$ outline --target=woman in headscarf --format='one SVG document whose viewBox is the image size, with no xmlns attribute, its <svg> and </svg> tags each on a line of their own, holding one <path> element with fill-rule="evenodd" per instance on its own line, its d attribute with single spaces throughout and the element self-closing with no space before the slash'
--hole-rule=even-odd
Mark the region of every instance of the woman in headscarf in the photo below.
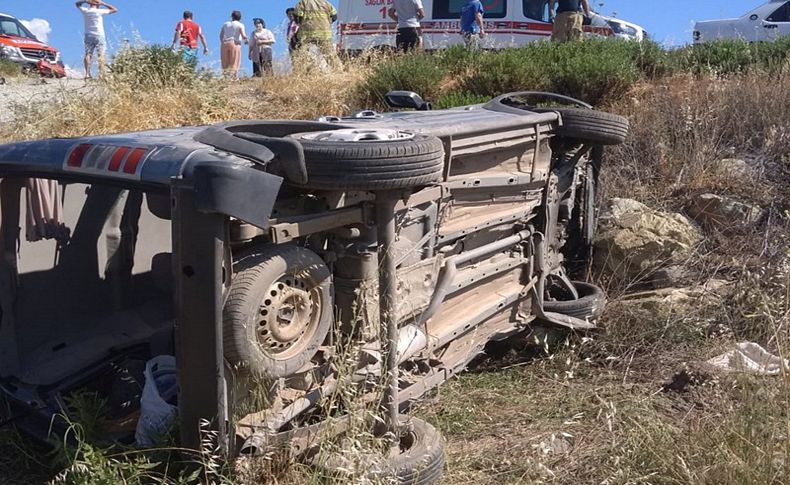
<svg viewBox="0 0 790 485">
<path fill-rule="evenodd" d="M 227 75 L 234 79 L 238 78 L 241 57 L 240 56 L 242 40 L 246 45 L 248 42 L 248 38 L 245 32 L 244 26 L 241 22 L 241 12 L 236 10 L 232 12 L 230 21 L 224 23 L 221 29 L 220 35 L 221 47 L 221 61 L 223 72 Z"/>
<path fill-rule="evenodd" d="M 249 57 L 253 64 L 253 72 L 255 76 L 260 77 L 264 75 L 273 74 L 273 69 L 272 65 L 273 53 L 272 47 L 275 42 L 274 34 L 270 30 L 266 28 L 264 20 L 259 18 L 255 18 L 254 23 L 255 27 L 250 44 Z"/>
</svg>

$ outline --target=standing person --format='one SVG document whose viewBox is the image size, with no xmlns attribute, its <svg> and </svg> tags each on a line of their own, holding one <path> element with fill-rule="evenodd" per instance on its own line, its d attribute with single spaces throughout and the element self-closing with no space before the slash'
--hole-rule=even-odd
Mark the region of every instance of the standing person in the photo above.
<svg viewBox="0 0 790 485">
<path fill-rule="evenodd" d="M 581 13 L 582 8 L 588 17 L 592 14 L 589 5 L 588 0 L 549 0 L 549 16 L 553 20 L 552 41 L 559 43 L 581 40 L 583 31 L 583 17 Z M 555 15 L 555 6 L 558 2 L 558 7 Z"/>
<path fill-rule="evenodd" d="M 204 56 L 208 54 L 208 49 L 205 37 L 199 24 L 193 21 L 193 13 L 187 10 L 183 14 L 183 20 L 177 23 L 172 44 L 173 50 L 180 39 L 180 47 L 183 59 L 187 62 L 197 64 L 198 58 L 198 39 L 202 43 Z"/>
<path fill-rule="evenodd" d="M 241 42 L 248 44 L 248 38 L 241 20 L 242 16 L 240 11 L 236 10 L 231 13 L 231 20 L 224 23 L 220 31 L 221 53 L 221 64 L 224 74 L 234 79 L 238 79 L 240 67 L 241 55 Z"/>
<path fill-rule="evenodd" d="M 103 74 L 105 60 L 106 40 L 103 22 L 103 16 L 118 12 L 117 8 L 100 0 L 81 0 L 76 2 L 76 7 L 83 13 L 85 31 L 84 36 L 84 45 L 85 49 L 84 64 L 86 79 L 92 78 L 91 72 L 92 60 L 94 52 L 97 52 L 97 68 L 99 77 Z"/>
<path fill-rule="evenodd" d="M 421 0 L 393 0 L 393 5 L 388 11 L 389 17 L 397 22 L 396 48 L 405 52 L 417 48 L 420 43 L 420 21 L 425 17 L 423 5 Z"/>
<path fill-rule="evenodd" d="M 481 38 L 485 36 L 483 21 L 484 10 L 480 0 L 467 0 L 467 3 L 462 7 L 460 19 L 461 30 L 461 34 L 467 47 L 474 48 L 478 48 L 480 43 Z"/>
<path fill-rule="evenodd" d="M 299 25 L 298 32 L 300 47 L 306 47 L 310 45 L 316 45 L 328 63 L 334 65 L 337 61 L 337 56 L 332 41 L 332 23 L 337 20 L 337 12 L 334 6 L 326 0 L 300 0 L 295 7 L 295 17 Z"/>
<path fill-rule="evenodd" d="M 254 20 L 255 30 L 252 34 L 249 50 L 249 57 L 253 64 L 253 72 L 254 76 L 260 77 L 267 74 L 273 74 L 272 62 L 273 56 L 272 46 L 276 41 L 274 35 L 265 25 L 264 19 L 256 18 Z"/>
<path fill-rule="evenodd" d="M 297 50 L 299 47 L 298 35 L 299 25 L 296 20 L 295 15 L 295 8 L 289 8 L 285 12 L 288 20 L 286 30 L 286 40 L 288 44 L 289 54 L 293 55 L 293 52 Z"/>
</svg>

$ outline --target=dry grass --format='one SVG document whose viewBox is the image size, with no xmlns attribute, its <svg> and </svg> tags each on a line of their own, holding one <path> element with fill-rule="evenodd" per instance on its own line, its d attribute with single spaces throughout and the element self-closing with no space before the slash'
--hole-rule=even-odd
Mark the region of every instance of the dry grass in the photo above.
<svg viewBox="0 0 790 485">
<path fill-rule="evenodd" d="M 703 370 L 700 377 L 678 391 L 662 390 L 678 371 L 717 354 L 740 340 L 755 340 L 786 357 L 790 348 L 790 258 L 787 253 L 790 230 L 786 184 L 790 170 L 790 105 L 783 101 L 790 90 L 790 76 L 786 73 L 769 78 L 754 72 L 725 79 L 681 76 L 640 86 L 609 108 L 630 117 L 634 134 L 626 144 L 611 151 L 603 171 L 603 197 L 632 197 L 655 207 L 682 211 L 691 195 L 705 190 L 736 196 L 773 209 L 771 222 L 725 234 L 708 233 L 706 242 L 690 264 L 700 281 L 716 275 L 736 282 L 723 303 L 684 313 L 658 316 L 611 307 L 603 320 L 607 332 L 585 338 L 575 337 L 549 353 L 514 346 L 451 382 L 416 407 L 415 413 L 438 425 L 447 440 L 448 466 L 444 483 L 737 484 L 789 483 L 790 375 L 773 378 L 725 377 Z M 340 115 L 364 107 L 360 88 L 370 68 L 366 61 L 326 74 L 315 72 L 235 83 L 204 79 L 186 87 L 135 90 L 111 78 L 90 96 L 68 97 L 44 109 L 19 107 L 16 122 L 0 128 L 1 141 L 61 136 L 76 136 L 257 118 L 311 119 L 321 115 Z M 303 467 L 271 459 L 247 463 L 223 476 L 238 483 L 320 483 L 320 479 Z M 2 483 L 41 483 L 52 475 L 20 443 L 19 437 L 3 433 Z M 723 156 L 740 156 L 757 162 L 756 177 L 744 180 L 723 176 L 712 167 Z M 611 287 L 610 295 L 616 300 L 622 288 Z"/>
</svg>

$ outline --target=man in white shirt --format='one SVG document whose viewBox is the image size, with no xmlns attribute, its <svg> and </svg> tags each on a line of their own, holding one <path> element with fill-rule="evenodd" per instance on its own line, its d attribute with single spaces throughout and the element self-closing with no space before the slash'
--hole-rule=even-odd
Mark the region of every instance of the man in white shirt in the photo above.
<svg viewBox="0 0 790 485">
<path fill-rule="evenodd" d="M 91 68 L 93 53 L 97 51 L 97 64 L 99 76 L 103 73 L 106 42 L 105 33 L 102 16 L 118 12 L 117 8 L 100 0 L 81 0 L 76 2 L 76 6 L 83 14 L 85 29 L 84 38 L 85 52 L 84 63 L 86 78 L 91 78 Z"/>
<path fill-rule="evenodd" d="M 420 20 L 425 17 L 423 5 L 421 0 L 394 0 L 393 5 L 388 11 L 390 18 L 396 21 L 398 28 L 396 38 L 396 45 L 398 50 L 408 51 L 420 46 Z"/>
</svg>

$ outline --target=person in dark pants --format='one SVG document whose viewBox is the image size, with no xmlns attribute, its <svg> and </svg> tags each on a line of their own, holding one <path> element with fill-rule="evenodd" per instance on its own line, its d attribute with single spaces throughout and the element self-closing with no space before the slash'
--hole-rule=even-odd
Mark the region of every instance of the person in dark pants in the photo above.
<svg viewBox="0 0 790 485">
<path fill-rule="evenodd" d="M 398 28 L 396 38 L 396 45 L 397 49 L 405 52 L 417 48 L 420 44 L 420 20 L 425 17 L 423 5 L 421 0 L 393 0 L 393 5 L 388 11 L 389 17 L 397 22 Z"/>
<path fill-rule="evenodd" d="M 260 77 L 273 74 L 273 52 L 272 47 L 275 42 L 275 36 L 266 26 L 264 20 L 260 18 L 254 18 L 254 23 L 255 29 L 250 36 L 249 49 L 249 58 L 253 64 L 253 76 Z"/>
</svg>

